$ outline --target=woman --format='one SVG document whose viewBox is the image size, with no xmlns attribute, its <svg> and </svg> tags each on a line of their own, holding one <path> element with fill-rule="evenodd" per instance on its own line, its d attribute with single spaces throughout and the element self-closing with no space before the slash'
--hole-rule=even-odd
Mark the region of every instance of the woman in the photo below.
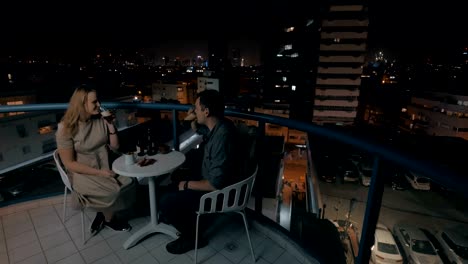
<svg viewBox="0 0 468 264">
<path fill-rule="evenodd" d="M 82 207 L 94 209 L 98 212 L 91 226 L 91 232 L 97 232 L 103 225 L 118 231 L 127 231 L 131 229 L 130 225 L 125 221 L 117 219 L 114 215 L 115 212 L 129 207 L 134 203 L 136 186 L 131 178 L 117 175 L 110 169 L 108 148 L 115 151 L 120 147 L 116 129 L 112 120 L 108 121 L 100 115 L 100 104 L 95 90 L 85 87 L 78 87 L 70 98 L 69 106 L 58 127 L 56 137 L 58 152 L 63 163 L 67 170 L 74 189 L 73 196 Z"/>
</svg>

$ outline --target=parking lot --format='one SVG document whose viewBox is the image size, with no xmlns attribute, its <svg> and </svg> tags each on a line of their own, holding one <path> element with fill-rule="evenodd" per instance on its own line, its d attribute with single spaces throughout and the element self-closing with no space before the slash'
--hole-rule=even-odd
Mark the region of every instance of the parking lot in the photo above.
<svg viewBox="0 0 468 264">
<path fill-rule="evenodd" d="M 420 191 L 409 189 L 402 191 L 393 190 L 390 186 L 385 186 L 381 209 L 380 210 L 379 222 L 385 225 L 391 230 L 395 224 L 404 223 L 427 229 L 433 234 L 437 231 L 447 227 L 461 226 L 461 228 L 468 229 L 468 204 L 465 198 L 453 194 L 449 195 L 443 194 L 433 191 Z M 337 219 L 342 220 L 346 219 L 349 210 L 350 200 L 354 198 L 356 201 L 351 212 L 350 219 L 352 224 L 357 227 L 357 234 L 360 239 L 368 192 L 368 188 L 356 183 L 350 183 L 338 184 L 319 181 L 323 202 L 326 206 L 324 217 L 333 220 Z"/>
</svg>

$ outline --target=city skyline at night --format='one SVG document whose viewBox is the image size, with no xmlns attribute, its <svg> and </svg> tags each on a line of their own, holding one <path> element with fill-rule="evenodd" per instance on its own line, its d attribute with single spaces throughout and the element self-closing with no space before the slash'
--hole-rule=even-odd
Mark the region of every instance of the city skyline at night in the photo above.
<svg viewBox="0 0 468 264">
<path fill-rule="evenodd" d="M 255 64 L 261 64 L 261 47 L 269 44 L 269 37 L 281 20 L 290 17 L 308 16 L 307 3 L 296 1 L 286 3 L 275 1 L 267 4 L 243 1 L 227 4 L 227 7 L 209 1 L 201 3 L 159 4 L 153 7 L 135 4 L 127 6 L 110 5 L 106 6 L 100 5 L 92 6 L 84 4 L 71 8 L 56 7 L 59 11 L 55 12 L 46 5 L 38 5 L 25 10 L 11 7 L 7 15 L 2 18 L 5 36 L 0 55 L 5 56 L 14 53 L 39 54 L 57 54 L 61 56 L 76 56 L 98 48 L 140 48 L 153 49 L 156 55 L 188 57 L 198 53 L 206 56 L 208 41 L 213 38 L 224 38 Z M 405 3 L 398 1 L 388 5 L 369 3 L 369 49 L 382 49 L 405 60 L 419 60 L 433 54 L 439 57 L 451 56 L 452 51 L 467 44 L 466 20 L 457 4 L 451 3 L 441 6 L 426 3 L 422 5 Z"/>
</svg>

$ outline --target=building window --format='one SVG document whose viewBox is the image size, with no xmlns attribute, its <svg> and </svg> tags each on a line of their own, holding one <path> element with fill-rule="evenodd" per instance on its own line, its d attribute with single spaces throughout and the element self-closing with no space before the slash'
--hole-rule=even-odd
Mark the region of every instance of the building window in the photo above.
<svg viewBox="0 0 468 264">
<path fill-rule="evenodd" d="M 292 44 L 287 44 L 284 46 L 284 50 L 291 50 L 292 48 Z"/>
<path fill-rule="evenodd" d="M 56 128 L 56 126 L 52 121 L 48 120 L 42 120 L 38 122 L 38 133 L 42 135 L 45 134 L 47 134 L 53 132 Z"/>
<path fill-rule="evenodd" d="M 22 105 L 24 104 L 23 101 L 11 101 L 7 102 L 7 105 Z M 26 112 L 10 112 L 8 115 L 12 116 L 15 115 L 23 114 Z"/>
<path fill-rule="evenodd" d="M 17 125 L 16 128 L 18 135 L 20 138 L 24 138 L 28 136 L 26 129 L 24 125 L 25 124 L 19 124 L 21 125 Z"/>
<path fill-rule="evenodd" d="M 294 31 L 294 27 L 289 27 L 285 29 L 286 32 L 290 32 Z"/>
<path fill-rule="evenodd" d="M 54 138 L 50 138 L 52 139 L 48 139 L 42 142 L 42 150 L 43 154 L 46 153 L 48 153 L 54 151 L 56 148 L 56 142 Z"/>
<path fill-rule="evenodd" d="M 27 146 L 23 146 L 22 149 L 23 154 L 25 155 L 31 152 L 31 148 L 28 144 Z"/>
</svg>

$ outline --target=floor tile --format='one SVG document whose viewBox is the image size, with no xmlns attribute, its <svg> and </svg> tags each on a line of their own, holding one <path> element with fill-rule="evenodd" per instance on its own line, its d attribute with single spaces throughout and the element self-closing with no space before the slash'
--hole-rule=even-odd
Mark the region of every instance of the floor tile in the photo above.
<svg viewBox="0 0 468 264">
<path fill-rule="evenodd" d="M 84 259 L 86 263 L 91 263 L 112 253 L 112 250 L 104 240 L 92 246 L 82 250 L 80 252 Z"/>
<path fill-rule="evenodd" d="M 33 242 L 38 240 L 35 230 L 31 229 L 30 231 L 27 231 L 16 236 L 8 239 L 7 242 L 7 249 L 10 251 L 18 247 L 29 244 Z"/>
<path fill-rule="evenodd" d="M 82 257 L 81 257 L 80 253 L 76 253 L 72 255 L 63 259 L 62 259 L 55 263 L 56 264 L 86 264 Z"/>
<path fill-rule="evenodd" d="M 271 239 L 267 238 L 259 246 L 255 249 L 255 253 L 257 257 L 259 257 L 263 258 L 267 261 L 270 262 L 274 262 L 285 250 L 272 241 Z"/>
<path fill-rule="evenodd" d="M 299 264 L 303 263 L 298 260 L 292 255 L 287 252 L 284 252 L 277 260 L 272 263 L 275 264 L 281 264 L 285 263 L 292 264 Z"/>
<path fill-rule="evenodd" d="M 44 237 L 39 238 L 41 245 L 43 250 L 47 250 L 55 247 L 65 243 L 69 241 L 71 241 L 71 239 L 68 233 L 66 230 L 62 230 Z"/>
<path fill-rule="evenodd" d="M 120 264 L 122 263 L 117 255 L 113 253 L 110 254 L 104 257 L 93 262 L 91 263 L 94 264 Z"/>
<path fill-rule="evenodd" d="M 39 242 L 40 241 L 33 241 L 32 243 L 18 247 L 8 252 L 10 262 L 15 263 L 23 260 L 40 253 L 42 252 Z"/>
<path fill-rule="evenodd" d="M 15 264 L 47 264 L 46 258 L 45 257 L 43 253 L 42 252 L 38 254 L 30 257 Z"/>
<path fill-rule="evenodd" d="M 68 257 L 73 254 L 79 252 L 72 241 L 68 241 L 68 242 L 62 244 L 56 247 L 49 249 L 44 252 L 48 262 L 53 263 Z"/>
<path fill-rule="evenodd" d="M 130 263 L 135 260 L 140 256 L 144 255 L 144 254 L 148 253 L 148 250 L 144 247 L 141 245 L 136 245 L 128 249 L 123 249 L 123 248 L 120 250 L 115 252 L 116 254 L 122 262 L 123 263 Z"/>
<path fill-rule="evenodd" d="M 136 259 L 132 262 L 129 264 L 146 264 L 151 263 L 156 264 L 160 263 L 149 253 L 145 254 Z"/>
<path fill-rule="evenodd" d="M 91 263 L 104 264 L 109 263 L 116 264 L 125 263 L 140 264 L 153 263 L 158 264 L 169 263 L 173 264 L 184 263 L 193 263 L 194 254 L 193 250 L 181 255 L 169 254 L 164 246 L 174 239 L 164 234 L 154 234 L 144 239 L 128 250 L 123 249 L 124 242 L 133 234 L 150 221 L 149 217 L 141 217 L 129 220 L 133 228 L 131 232 L 116 232 L 106 228 L 91 238 L 89 231 L 89 225 L 96 212 L 86 211 L 85 218 L 86 244 L 83 246 L 81 228 L 81 214 L 79 210 L 72 210 L 70 205 L 67 211 L 67 221 L 63 223 L 61 199 L 59 195 L 58 199 L 21 204 L 18 209 L 13 205 L 5 215 L 5 208 L 1 208 L 0 225 L 0 264 L 18 263 L 44 263 L 77 264 Z M 212 264 L 244 264 L 251 263 L 251 255 L 242 219 L 237 215 L 220 215 L 204 234 L 209 239 L 209 245 L 204 248 L 198 250 L 198 262 Z M 249 230 L 254 248 L 257 264 L 282 263 L 292 264 L 303 263 L 304 259 L 301 250 L 296 249 L 295 245 L 287 243 L 284 239 L 280 241 L 271 238 L 271 234 L 252 225 Z"/>
</svg>

